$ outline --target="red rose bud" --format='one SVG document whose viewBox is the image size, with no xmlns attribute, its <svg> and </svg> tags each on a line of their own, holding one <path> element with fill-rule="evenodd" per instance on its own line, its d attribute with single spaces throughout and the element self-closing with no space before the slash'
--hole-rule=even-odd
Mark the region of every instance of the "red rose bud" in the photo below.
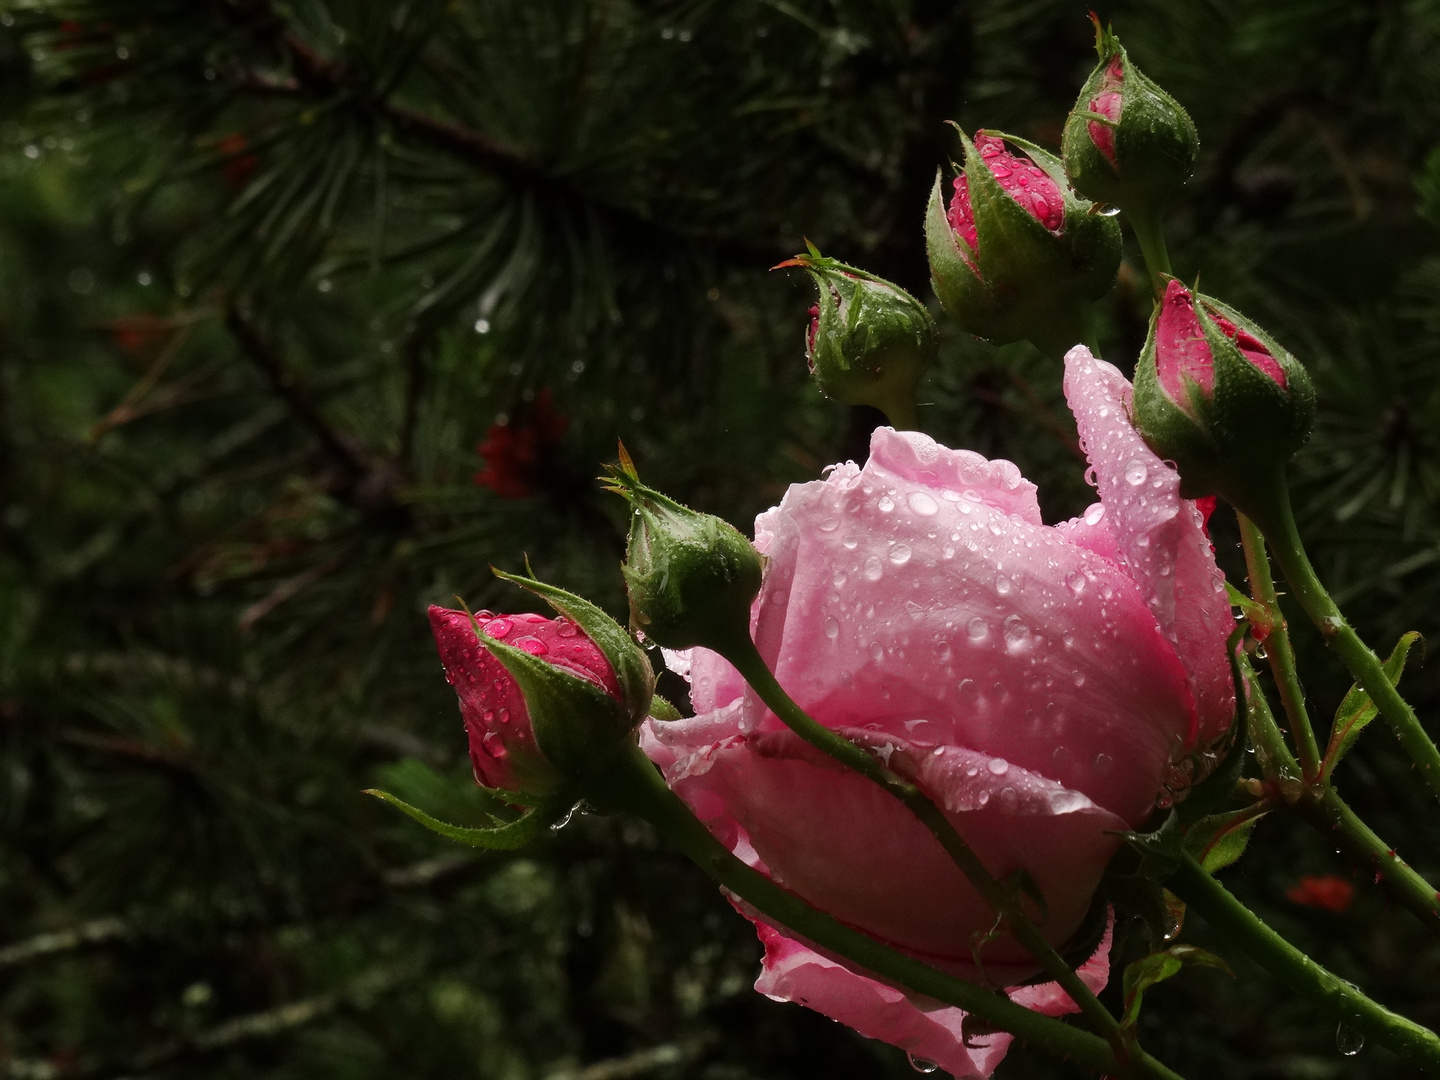
<svg viewBox="0 0 1440 1080">
<path fill-rule="evenodd" d="M 1131 63 L 1118 38 L 1096 21 L 1098 64 L 1084 85 L 1065 126 L 1062 143 L 1065 170 L 1074 189 L 1086 198 L 1138 214 L 1154 214 L 1175 195 L 1192 175 L 1199 149 L 1198 131 L 1184 108 Z"/>
<path fill-rule="evenodd" d="M 1152 319 L 1148 338 L 1137 367 L 1134 398 L 1134 423 L 1159 456 L 1176 461 L 1182 478 L 1182 492 L 1188 497 L 1218 493 L 1249 514 L 1263 479 L 1272 478 L 1308 438 L 1314 411 L 1314 391 L 1304 366 L 1261 329 L 1229 306 L 1190 290 L 1172 278 Z"/>
<path fill-rule="evenodd" d="M 520 499 L 532 495 L 542 484 L 547 466 L 568 427 L 568 418 L 554 408 L 549 388 L 541 388 L 532 407 L 515 418 L 492 424 L 476 450 L 485 462 L 485 468 L 473 474 L 473 483 L 488 488 L 503 498 Z"/>
<path fill-rule="evenodd" d="M 810 309 L 811 321 L 806 334 L 807 363 L 822 394 L 846 404 L 867 404 L 883 410 L 895 427 L 913 428 L 915 389 L 922 374 L 934 361 L 937 349 L 934 322 L 924 305 L 900 287 L 858 269 L 822 256 L 812 245 L 810 251 L 778 265 L 806 268 L 820 289 L 820 301 Z"/>
<path fill-rule="evenodd" d="M 1069 190 L 1060 161 L 1037 146 L 1010 136 L 979 131 L 973 143 L 962 133 L 967 159 L 947 207 L 938 176 L 927 213 L 926 231 L 933 286 L 947 312 L 967 331 L 999 344 L 1028 338 L 1044 351 L 1058 356 L 1087 337 L 1089 304 L 1109 291 L 1118 269 L 1121 244 L 1119 226 Z"/>
<path fill-rule="evenodd" d="M 553 619 L 533 614 L 496 615 L 485 610 L 476 615 L 430 606 L 428 614 L 447 679 L 456 690 L 469 741 L 476 783 L 531 800 L 555 794 L 607 759 L 608 753 L 628 743 L 630 731 L 649 713 L 655 676 L 645 655 L 618 624 L 585 600 L 533 580 L 508 578 L 544 596 L 562 614 Z"/>
<path fill-rule="evenodd" d="M 1318 908 L 1342 915 L 1350 908 L 1355 896 L 1355 887 L 1351 882 L 1335 875 L 1306 875 L 1294 886 L 1287 890 L 1286 896 L 1291 902 L 1304 906 Z"/>
<path fill-rule="evenodd" d="M 623 570 L 630 602 L 632 627 L 663 648 L 679 650 L 699 645 L 720 652 L 749 632 L 751 604 L 759 591 L 765 561 L 746 536 L 719 517 L 698 513 L 641 483 L 622 445 L 620 466 L 608 467 L 608 490 L 625 497 L 634 508 Z"/>
</svg>

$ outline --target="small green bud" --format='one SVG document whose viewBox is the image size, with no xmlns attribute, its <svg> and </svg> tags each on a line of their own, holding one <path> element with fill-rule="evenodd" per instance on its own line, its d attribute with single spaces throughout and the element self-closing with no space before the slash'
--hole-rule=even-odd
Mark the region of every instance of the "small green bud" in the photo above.
<svg viewBox="0 0 1440 1080">
<path fill-rule="evenodd" d="M 1086 198 L 1138 214 L 1153 214 L 1178 194 L 1193 173 L 1200 143 L 1195 125 L 1183 107 L 1132 64 L 1116 36 L 1095 19 L 1096 45 L 1100 60 L 1083 87 L 1064 127 L 1062 147 L 1065 169 L 1073 188 Z"/>
<path fill-rule="evenodd" d="M 881 409 L 896 427 L 912 428 L 916 386 L 923 373 L 934 361 L 937 349 L 935 323 L 924 305 L 900 287 L 857 268 L 823 256 L 811 244 L 808 254 L 799 255 L 775 267 L 800 266 L 809 272 L 819 288 L 819 301 L 811 309 L 812 319 L 806 337 L 807 363 L 820 391 L 832 400 L 851 405 L 865 404 Z"/>
<path fill-rule="evenodd" d="M 1031 142 L 981 130 L 973 142 L 961 132 L 967 156 L 947 208 L 938 175 L 927 210 L 926 237 L 934 290 L 947 311 L 964 330 L 998 344 L 1027 339 L 1057 357 L 1088 336 L 1088 307 L 1112 287 L 1120 262 L 1121 240 L 1118 224 L 1069 191 L 1060 161 Z"/>
<path fill-rule="evenodd" d="M 608 489 L 627 498 L 633 509 L 624 573 L 630 601 L 632 629 L 665 648 L 683 649 L 698 645 L 718 650 L 748 633 L 750 608 L 761 586 L 764 559 L 742 533 L 718 517 L 698 513 L 641 483 L 622 445 L 619 465 L 608 469 Z"/>
<path fill-rule="evenodd" d="M 1172 278 L 1152 318 L 1148 338 L 1136 369 L 1133 416 L 1137 429 L 1160 457 L 1175 461 L 1182 479 L 1182 494 L 1189 498 L 1218 493 L 1247 514 L 1255 517 L 1256 501 L 1274 489 L 1270 483 L 1309 436 L 1315 409 L 1314 389 L 1303 365 L 1256 324 L 1221 302 L 1194 292 Z"/>
</svg>

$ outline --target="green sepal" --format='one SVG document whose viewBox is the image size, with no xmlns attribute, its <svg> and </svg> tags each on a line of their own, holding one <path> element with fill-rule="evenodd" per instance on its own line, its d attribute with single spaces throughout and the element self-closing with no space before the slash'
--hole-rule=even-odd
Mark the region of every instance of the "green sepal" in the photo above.
<svg viewBox="0 0 1440 1080">
<path fill-rule="evenodd" d="M 627 709 L 634 723 L 638 724 L 648 715 L 656 677 L 647 655 L 624 628 L 599 607 L 577 595 L 540 581 L 531 574 L 524 577 L 507 573 L 492 567 L 492 572 L 501 579 L 516 584 L 541 597 L 557 612 L 573 621 L 602 652 L 613 669 Z"/>
<path fill-rule="evenodd" d="M 1366 692 L 1356 683 L 1347 693 L 1336 712 L 1327 747 L 1322 779 L 1328 779 L 1334 768 L 1353 747 L 1362 731 L 1377 717 L 1378 711 Z M 1416 630 L 1403 635 L 1383 665 L 1384 673 L 1393 685 L 1398 685 L 1413 644 L 1422 637 Z"/>
<path fill-rule="evenodd" d="M 364 793 L 380 799 L 396 807 L 429 830 L 449 839 L 472 847 L 491 850 L 515 850 L 529 843 L 543 834 L 550 826 L 563 818 L 573 803 L 558 799 L 547 799 L 529 809 L 515 821 L 489 828 L 464 827 L 447 823 L 436 818 L 385 791 L 377 789 L 365 789 Z"/>
<path fill-rule="evenodd" d="M 1207 871 L 1213 873 L 1234 863 L 1243 854 L 1255 825 L 1264 817 L 1265 813 L 1255 814 L 1247 807 L 1232 812 L 1212 815 L 1195 821 L 1185 833 L 1185 847 Z"/>
<path fill-rule="evenodd" d="M 652 697 L 649 714 L 650 718 L 663 722 L 673 722 L 683 718 L 680 710 L 665 698 L 657 694 Z"/>
<path fill-rule="evenodd" d="M 1134 868 L 1131 876 L 1137 876 L 1159 883 L 1169 880 L 1179 867 L 1183 854 L 1183 838 L 1178 815 L 1173 809 L 1168 812 L 1159 826 L 1148 832 L 1134 831 L 1122 832 L 1118 834 L 1139 857 L 1138 863 Z"/>
<path fill-rule="evenodd" d="M 1123 977 L 1125 1009 L 1121 1019 L 1121 1029 L 1133 1031 L 1139 1018 L 1143 997 L 1146 990 L 1178 973 L 1186 966 L 1202 966 L 1215 968 L 1234 978 L 1234 973 L 1222 959 L 1207 951 L 1191 945 L 1178 944 L 1161 951 L 1152 953 L 1127 965 Z"/>
<path fill-rule="evenodd" d="M 1186 109 L 1134 65 L 1115 34 L 1095 20 L 1098 62 L 1082 88 L 1062 132 L 1062 157 L 1071 184 L 1083 197 L 1137 214 L 1154 213 L 1179 194 L 1195 169 L 1199 148 L 1199 134 Z M 1102 92 L 1110 65 L 1118 56 L 1122 70 L 1120 89 L 1122 105 L 1118 121 L 1090 111 L 1089 102 Z M 1111 127 L 1114 135 L 1114 164 L 1095 144 L 1088 129 L 1091 121 Z"/>
<path fill-rule="evenodd" d="M 626 707 L 595 683 L 547 662 L 523 650 L 482 634 L 480 641 L 515 680 L 524 698 L 538 750 L 562 777 L 579 782 L 589 773 L 605 766 L 618 747 L 629 741 L 634 724 Z"/>
</svg>

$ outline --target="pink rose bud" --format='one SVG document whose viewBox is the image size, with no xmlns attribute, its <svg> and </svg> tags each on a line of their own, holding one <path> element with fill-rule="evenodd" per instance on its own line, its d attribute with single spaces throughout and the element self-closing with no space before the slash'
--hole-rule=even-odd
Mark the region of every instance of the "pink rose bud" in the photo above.
<svg viewBox="0 0 1440 1080">
<path fill-rule="evenodd" d="M 933 286 L 947 312 L 967 331 L 998 343 L 1027 339 L 1058 356 L 1086 335 L 1089 304 L 1110 290 L 1120 261 L 1120 227 L 1069 191 L 1061 161 L 1032 143 L 1014 137 L 981 131 L 972 142 L 961 133 L 966 149 L 965 165 L 946 206 L 938 176 L 927 215 L 926 231 Z"/>
<path fill-rule="evenodd" d="M 818 721 L 867 748 L 926 791 L 997 878 L 1023 870 L 1043 894 L 1048 912 L 1041 931 L 1057 946 L 1079 947 L 1097 886 L 1124 830 L 1136 828 L 1193 773 L 1203 774 L 1234 720 L 1235 700 L 1226 642 L 1234 620 L 1198 508 L 1180 496 L 1177 472 L 1147 447 L 1129 421 L 1130 384 L 1080 346 L 1067 357 L 1065 390 L 1089 456 L 1101 500 L 1073 521 L 1050 527 L 1043 522 L 1034 489 L 1013 464 L 942 446 L 922 434 L 879 429 L 864 467 L 841 463 L 819 481 L 796 485 L 755 523 L 755 544 L 769 559 L 751 617 L 755 642 L 781 684 Z M 868 781 L 809 747 L 772 715 L 721 656 L 697 647 L 687 654 L 694 718 L 642 726 L 642 745 L 674 789 L 736 854 L 835 917 L 962 977 L 982 979 L 973 950 L 995 916 L 911 812 Z M 966 1041 L 963 1013 L 909 997 L 767 926 L 762 992 L 801 1002 L 960 1076 L 987 1076 L 1009 1044 L 1003 1033 Z M 1035 974 L 1035 964 L 1019 944 L 1004 934 L 982 947 L 983 978 L 1013 988 Z M 1010 990 L 1013 997 L 1046 1012 L 1074 1011 L 1067 997 L 1050 984 Z M 1098 986 L 1108 970 L 1103 950 L 1081 973 Z"/>
<path fill-rule="evenodd" d="M 568 617 L 551 619 L 531 613 L 496 615 L 485 610 L 476 614 L 474 623 L 468 613 L 431 606 L 427 611 L 447 680 L 455 688 L 468 737 L 476 781 L 485 787 L 535 797 L 550 795 L 562 786 L 566 774 L 541 750 L 525 695 L 515 677 L 483 643 L 483 639 L 511 646 L 543 661 L 561 675 L 579 679 L 602 691 L 620 710 L 624 701 L 614 668 L 600 648 Z M 629 727 L 614 715 L 582 718 L 591 725 Z"/>
<path fill-rule="evenodd" d="M 1185 109 L 1132 63 L 1117 37 L 1095 19 L 1098 63 L 1085 83 L 1065 125 L 1062 147 L 1065 169 L 1073 189 L 1086 198 L 1130 212 L 1138 218 L 1155 214 L 1179 192 L 1192 174 L 1199 150 L 1198 132 Z"/>
<path fill-rule="evenodd" d="M 1187 495 L 1221 494 L 1244 511 L 1256 497 L 1257 477 L 1280 470 L 1308 436 L 1314 412 L 1314 392 L 1304 366 L 1259 327 L 1229 306 L 1171 280 L 1157 309 L 1136 371 L 1135 422 L 1155 451 L 1179 464 Z"/>
</svg>

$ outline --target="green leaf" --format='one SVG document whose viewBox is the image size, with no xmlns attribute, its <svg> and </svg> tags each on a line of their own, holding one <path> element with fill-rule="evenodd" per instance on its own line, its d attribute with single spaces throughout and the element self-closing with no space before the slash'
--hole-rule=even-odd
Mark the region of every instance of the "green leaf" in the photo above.
<svg viewBox="0 0 1440 1080">
<path fill-rule="evenodd" d="M 428 829 L 451 840 L 473 847 L 491 850 L 515 850 L 534 840 L 569 810 L 565 800 L 550 800 L 528 811 L 514 822 L 492 828 L 471 828 L 446 823 L 405 802 L 392 794 L 378 789 L 366 789 L 364 793 L 378 798 L 396 807 Z"/>
<path fill-rule="evenodd" d="M 1232 864 L 1243 854 L 1253 829 L 1264 814 L 1254 814 L 1248 807 L 1230 813 L 1213 815 L 1196 821 L 1186 833 L 1185 847 L 1202 865 L 1207 871 L 1214 872 Z"/>
<path fill-rule="evenodd" d="M 653 695 L 650 707 L 650 717 L 663 722 L 670 722 L 682 719 L 682 715 L 678 709 L 666 699 L 659 695 Z"/>
<path fill-rule="evenodd" d="M 1336 713 L 1327 748 L 1325 773 L 1327 777 L 1355 744 L 1360 734 L 1378 715 L 1378 711 L 1365 691 L 1357 683 L 1347 693 Z M 1383 666 L 1386 677 L 1398 687 L 1411 648 L 1420 637 L 1419 632 L 1411 631 L 1402 636 Z"/>
<path fill-rule="evenodd" d="M 1233 977 L 1233 972 L 1223 960 L 1213 954 L 1194 946 L 1178 944 L 1165 950 L 1153 953 L 1129 964 L 1125 970 L 1123 978 L 1125 1009 L 1121 1022 L 1122 1028 L 1133 1029 L 1138 1021 L 1145 990 L 1177 974 L 1186 966 L 1204 966 L 1216 968 Z"/>
<path fill-rule="evenodd" d="M 541 597 L 555 610 L 575 622 L 607 658 L 613 669 L 632 720 L 637 724 L 648 715 L 655 681 L 655 674 L 646 655 L 626 630 L 599 607 L 579 596 L 531 577 L 522 577 L 491 568 L 497 577 L 516 584 Z"/>
</svg>

